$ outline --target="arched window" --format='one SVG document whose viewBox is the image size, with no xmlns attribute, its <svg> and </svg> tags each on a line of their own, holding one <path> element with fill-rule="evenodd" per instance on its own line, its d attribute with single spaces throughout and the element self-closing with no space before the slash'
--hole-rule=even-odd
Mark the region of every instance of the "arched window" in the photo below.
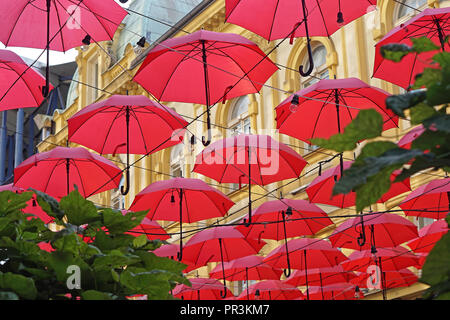
<svg viewBox="0 0 450 320">
<path fill-rule="evenodd" d="M 317 82 L 322 79 L 329 79 L 329 71 L 326 62 L 327 51 L 324 45 L 319 44 L 314 46 L 312 50 L 313 59 L 314 63 L 314 67 L 313 71 L 310 76 L 301 78 L 301 87 L 305 88 Z M 309 58 L 307 53 L 304 58 L 302 63 L 304 70 L 309 70 Z"/>
<path fill-rule="evenodd" d="M 184 147 L 184 144 L 180 143 L 172 147 L 170 159 L 170 173 L 172 177 L 182 177 L 183 175 L 184 155 L 183 151 Z"/>
<path fill-rule="evenodd" d="M 248 96 L 243 96 L 237 98 L 232 104 L 231 109 L 229 113 L 229 118 L 228 125 L 229 123 L 230 132 L 232 136 L 245 133 L 247 134 L 251 133 L 251 125 L 249 116 L 248 112 L 248 108 L 250 103 L 250 100 Z"/>
<path fill-rule="evenodd" d="M 394 11 L 394 25 L 399 25 L 405 22 L 417 14 L 424 9 L 427 5 L 427 0 L 403 0 L 397 2 Z"/>
</svg>

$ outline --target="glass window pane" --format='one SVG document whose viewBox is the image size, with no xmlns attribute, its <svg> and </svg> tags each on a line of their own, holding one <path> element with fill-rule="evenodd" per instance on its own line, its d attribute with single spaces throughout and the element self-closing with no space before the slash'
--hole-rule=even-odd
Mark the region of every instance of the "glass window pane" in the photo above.
<svg viewBox="0 0 450 320">
<path fill-rule="evenodd" d="M 249 99 L 248 96 L 242 96 L 244 97 L 239 97 L 235 103 L 234 103 L 231 114 L 230 120 L 238 119 L 241 115 L 247 112 L 248 112 Z"/>
</svg>

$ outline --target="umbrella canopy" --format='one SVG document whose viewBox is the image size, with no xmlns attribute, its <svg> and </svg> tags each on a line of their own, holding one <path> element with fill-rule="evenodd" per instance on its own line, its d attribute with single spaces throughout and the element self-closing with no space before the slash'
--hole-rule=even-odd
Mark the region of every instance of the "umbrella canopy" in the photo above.
<svg viewBox="0 0 450 320">
<path fill-rule="evenodd" d="M 381 260 L 382 267 L 382 271 L 391 271 L 400 270 L 411 266 L 415 267 L 419 265 L 419 257 L 415 255 L 405 248 L 400 246 L 397 247 L 387 248 L 377 248 L 375 255 L 371 250 L 355 251 L 348 256 L 348 260 L 342 262 L 341 264 L 345 271 L 355 271 L 366 272 L 368 268 L 375 265 L 378 265 Z"/>
<path fill-rule="evenodd" d="M 40 0 L 31 1 L 27 0 L 10 1 L 6 0 L 1 0 L 0 5 L 2 9 L 0 15 L 3 27 L 0 33 L 0 41 L 6 46 L 13 46 L 43 49 L 47 47 L 47 28 L 49 28 L 50 42 L 49 49 L 59 51 L 66 51 L 72 48 L 82 46 L 83 40 L 88 35 L 96 41 L 112 40 L 115 32 L 127 13 L 122 7 L 112 0 L 105 1 L 85 0 L 81 1 L 65 0 L 52 1 Z M 48 21 L 48 12 L 50 21 Z"/>
<path fill-rule="evenodd" d="M 367 250 L 373 247 L 379 248 L 382 247 L 394 247 L 417 237 L 418 235 L 417 226 L 408 220 L 396 214 L 382 213 L 383 214 L 364 215 L 364 216 L 348 219 L 336 228 L 333 233 L 329 238 L 330 241 L 334 247 L 346 248 L 358 250 Z"/>
<path fill-rule="evenodd" d="M 42 220 L 45 224 L 47 224 L 53 221 L 53 218 L 49 216 L 46 212 L 44 212 L 37 202 L 37 199 L 35 194 L 34 193 L 32 197 L 27 203 L 27 207 L 21 210 L 27 214 L 31 214 Z M 27 191 L 23 189 L 18 187 L 17 187 L 12 184 L 6 184 L 8 185 L 4 185 L 0 186 L 0 192 L 5 191 L 9 191 L 17 193 L 21 193 Z"/>
<path fill-rule="evenodd" d="M 450 200 L 450 178 L 440 179 L 434 180 L 414 190 L 398 205 L 404 211 L 406 216 L 413 216 L 436 219 L 442 219 L 446 217 L 449 211 Z"/>
<path fill-rule="evenodd" d="M 118 188 L 122 174 L 120 169 L 110 161 L 98 155 L 89 152 L 83 148 L 73 148 L 57 147 L 49 151 L 36 154 L 27 159 L 14 169 L 14 185 L 23 188 L 33 188 L 48 194 L 51 196 L 59 199 L 65 196 L 77 186 L 79 191 L 83 197 L 88 197 L 101 192 L 116 188 Z"/>
<path fill-rule="evenodd" d="M 361 298 L 361 292 L 357 292 L 356 286 L 352 284 L 348 283 L 336 283 L 332 284 L 322 287 L 314 286 L 310 287 L 310 300 L 352 300 L 358 299 L 354 296 L 358 294 L 358 298 Z"/>
<path fill-rule="evenodd" d="M 313 180 L 306 189 L 308 196 L 310 202 L 330 205 L 342 208 L 354 206 L 356 202 L 356 192 L 350 192 L 346 194 L 340 194 L 333 196 L 332 194 L 335 184 L 340 178 L 342 170 L 346 170 L 351 167 L 353 161 L 343 161 L 342 164 L 326 170 Z M 383 203 L 392 198 L 402 193 L 410 191 L 410 179 L 409 178 L 400 182 L 392 183 L 390 189 L 384 194 L 380 198 L 377 202 L 379 203 Z M 402 171 L 398 170 L 393 172 L 390 178 L 392 182 L 396 179 L 396 176 Z"/>
<path fill-rule="evenodd" d="M 418 237 L 408 242 L 407 246 L 416 253 L 429 253 L 434 246 L 441 238 L 441 237 L 447 233 L 449 229 L 448 224 L 445 220 L 438 220 L 431 224 L 426 226 L 419 230 Z"/>
<path fill-rule="evenodd" d="M 185 300 L 219 300 L 223 299 L 221 296 L 221 291 L 223 288 L 223 284 L 217 280 L 208 278 L 193 278 L 188 280 L 191 282 L 191 287 L 184 284 L 179 284 L 174 288 L 172 293 L 174 297 L 179 298 Z M 234 295 L 226 288 L 226 297 L 231 297 Z"/>
<path fill-rule="evenodd" d="M 137 236 L 139 236 L 145 234 L 148 239 L 151 240 L 166 240 L 170 238 L 170 237 L 167 233 L 156 221 L 152 221 L 145 217 L 139 225 L 125 233 Z"/>
<path fill-rule="evenodd" d="M 332 284 L 340 283 L 349 282 L 357 276 L 352 272 L 348 272 L 343 270 L 342 266 L 338 265 L 333 267 L 319 268 L 308 269 L 306 274 L 305 270 L 296 270 L 286 281 L 286 283 L 296 286 L 306 286 L 307 284 L 312 287 L 317 286 L 321 287 L 326 286 Z M 306 275 L 308 278 L 308 284 L 306 281 Z"/>
<path fill-rule="evenodd" d="M 408 287 L 418 281 L 418 277 L 414 273 L 407 269 L 400 269 L 402 270 L 388 271 L 384 271 L 385 284 L 386 288 Z M 368 273 L 362 272 L 355 278 L 350 281 L 356 285 L 360 288 L 376 288 L 380 289 L 381 282 L 376 274 L 375 269 L 373 273 Z"/>
<path fill-rule="evenodd" d="M 256 283 L 250 286 L 248 292 L 244 291 L 238 298 L 238 300 L 295 300 L 293 299 L 303 298 L 302 292 L 296 287 L 279 280 L 265 280 Z"/>
<path fill-rule="evenodd" d="M 423 125 L 419 125 L 419 126 L 413 128 L 400 139 L 397 144 L 400 147 L 406 149 L 411 149 L 412 142 L 420 136 L 426 130 Z"/>
<path fill-rule="evenodd" d="M 179 253 L 180 251 L 180 245 L 178 244 L 172 243 L 170 244 L 165 244 L 158 248 L 153 251 L 154 254 L 160 257 L 166 257 L 171 259 L 175 259 Z M 187 273 L 200 267 L 202 266 L 195 266 L 188 262 L 183 259 L 180 261 L 188 266 L 182 272 Z"/>
<path fill-rule="evenodd" d="M 209 107 L 221 101 L 244 95 L 259 92 L 263 85 L 274 72 L 278 69 L 272 61 L 260 50 L 256 44 L 237 34 L 221 33 L 201 30 L 191 34 L 167 40 L 157 45 L 150 51 L 133 79 L 154 95 L 159 100 L 202 104 L 207 106 L 207 120 L 208 138 L 202 140 L 205 146 L 211 142 L 211 128 Z"/>
<path fill-rule="evenodd" d="M 267 0 L 262 7 L 258 0 L 226 0 L 226 21 L 243 27 L 261 36 L 270 41 L 287 37 L 293 32 L 297 24 L 303 21 L 305 17 L 303 13 L 301 0 Z M 342 26 L 356 19 L 375 8 L 377 0 L 354 1 L 346 0 L 331 0 L 325 1 L 308 0 L 304 1 L 307 11 L 307 16 L 309 23 L 309 36 L 330 36 Z M 294 37 L 302 37 L 306 36 L 305 24 L 302 24 L 295 29 Z M 342 22 L 337 18 L 339 11 L 342 15 Z"/>
<path fill-rule="evenodd" d="M 393 29 L 388 33 L 376 44 L 375 49 L 376 50 L 373 77 L 388 81 L 406 89 L 414 82 L 416 75 L 422 73 L 425 68 L 436 67 L 432 65 L 432 58 L 439 50 L 425 52 L 418 54 L 410 54 L 406 56 L 398 63 L 384 59 L 381 53 L 381 47 L 391 43 L 397 43 L 412 46 L 411 38 L 427 37 L 444 51 L 448 51 L 450 47 L 446 37 L 449 33 L 450 29 L 449 22 L 450 12 L 450 8 L 446 8 L 426 9 L 408 21 Z"/>
<path fill-rule="evenodd" d="M 224 263 L 223 267 L 225 272 L 225 277 L 228 281 L 269 280 L 279 280 L 283 271 L 272 267 L 263 262 L 263 257 L 253 255 L 240 258 Z M 218 279 L 222 277 L 222 266 L 220 262 L 209 274 L 211 276 L 209 277 Z"/>
<path fill-rule="evenodd" d="M 378 88 L 369 85 L 356 78 L 349 78 L 347 79 L 324 79 L 306 88 L 301 90 L 289 97 L 276 107 L 276 116 L 277 128 L 279 132 L 290 136 L 308 143 L 311 138 L 328 138 L 333 135 L 343 132 L 346 126 L 353 121 L 361 109 L 375 109 L 382 115 L 384 123 L 383 130 L 398 127 L 398 117 L 392 111 L 387 109 L 385 105 L 385 100 L 390 94 Z"/>
<path fill-rule="evenodd" d="M 32 68 L 31 68 L 14 52 L 7 50 L 0 50 L 0 111 L 29 107 L 39 107 L 43 101 L 41 89 L 45 84 L 45 80 L 43 76 Z"/>
</svg>

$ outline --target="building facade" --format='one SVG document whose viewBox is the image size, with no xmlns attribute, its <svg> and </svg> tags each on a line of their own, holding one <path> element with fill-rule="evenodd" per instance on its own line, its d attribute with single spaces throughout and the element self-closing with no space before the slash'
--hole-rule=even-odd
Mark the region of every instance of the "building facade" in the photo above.
<svg viewBox="0 0 450 320">
<path fill-rule="evenodd" d="M 309 172 L 298 179 L 279 182 L 263 187 L 252 187 L 255 201 L 254 208 L 266 201 L 280 197 L 308 200 L 305 189 L 318 173 L 315 169 L 319 161 L 330 159 L 333 153 L 276 132 L 275 107 L 292 93 L 312 84 L 320 79 L 356 77 L 369 84 L 395 94 L 400 93 L 401 89 L 389 83 L 372 77 L 376 43 L 392 28 L 404 22 L 426 7 L 445 7 L 450 5 L 450 1 L 426 0 L 379 0 L 376 9 L 343 27 L 330 37 L 312 37 L 315 67 L 312 75 L 303 79 L 296 70 L 307 61 L 306 39 L 298 38 L 291 46 L 287 40 L 269 55 L 270 59 L 279 65 L 279 69 L 268 81 L 259 93 L 240 97 L 214 106 L 211 110 L 213 141 L 239 133 L 268 134 L 296 150 L 308 163 L 303 172 Z M 76 60 L 78 67 L 76 82 L 72 82 L 66 110 L 56 110 L 53 115 L 55 131 L 40 142 L 38 148 L 40 152 L 47 151 L 58 145 L 67 145 L 67 119 L 89 104 L 106 98 L 113 94 L 151 96 L 132 79 L 149 50 L 154 46 L 154 42 L 194 32 L 201 29 L 242 35 L 254 42 L 265 52 L 269 52 L 279 41 L 270 42 L 241 27 L 225 22 L 225 0 L 183 1 L 142 1 L 136 0 L 130 3 L 130 14 L 123 22 L 112 41 L 79 49 L 79 54 Z M 196 155 L 200 153 L 203 147 L 201 143 L 189 144 L 192 134 L 200 138 L 206 130 L 206 116 L 191 124 L 184 143 L 148 156 L 132 155 L 131 162 L 137 161 L 131 170 L 131 183 L 129 195 L 123 197 L 118 190 L 93 196 L 91 200 L 101 205 L 128 209 L 136 194 L 153 182 L 179 176 L 202 179 L 226 193 L 236 204 L 222 223 L 238 221 L 247 213 L 247 187 L 230 184 L 218 184 L 214 181 L 192 171 Z M 175 110 L 189 122 L 205 111 L 204 105 L 162 102 Z M 409 287 L 387 290 L 388 299 L 413 299 L 418 297 L 427 286 L 417 283 Z M 400 120 L 399 127 L 383 132 L 383 136 L 395 142 L 412 127 L 408 121 Z M 425 172 L 413 177 L 410 184 L 413 189 L 438 177 L 440 172 Z M 405 196 L 404 194 L 374 206 L 372 210 L 383 210 L 395 208 Z M 353 208 L 341 209 L 324 205 L 318 205 L 331 216 L 355 213 Z M 163 223 L 164 228 L 175 234 L 170 241 L 177 242 L 178 223 Z M 191 272 L 188 276 L 205 276 L 215 265 L 211 265 Z M 216 221 L 212 220 L 183 226 L 184 230 L 194 229 Z M 108 156 L 123 169 L 125 160 L 124 155 Z M 269 241 L 260 253 L 265 255 L 280 243 Z M 144 49 L 135 43 L 140 39 L 136 34 L 130 33 L 130 29 L 146 38 L 147 42 Z M 381 292 L 371 291 L 365 299 L 382 299 Z M 330 227 L 315 236 L 323 239 L 334 230 Z M 232 288 L 236 294 L 242 289 L 243 283 L 232 283 Z M 422 219 L 409 219 L 421 227 L 429 222 Z M 336 159 L 324 165 L 323 170 L 338 164 Z M 344 153 L 344 159 L 353 160 L 354 153 Z M 333 219 L 337 226 L 344 219 Z M 133 11 L 140 12 L 144 15 L 135 15 Z M 159 10 L 148 10 L 152 6 Z M 149 17 L 151 13 L 159 15 Z"/>
</svg>

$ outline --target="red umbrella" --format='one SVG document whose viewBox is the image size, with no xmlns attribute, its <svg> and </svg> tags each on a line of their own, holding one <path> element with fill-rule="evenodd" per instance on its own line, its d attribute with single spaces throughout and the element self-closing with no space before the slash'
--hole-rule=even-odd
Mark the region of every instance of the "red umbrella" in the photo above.
<svg viewBox="0 0 450 320">
<path fill-rule="evenodd" d="M 45 84 L 45 80 L 40 73 L 31 68 L 14 52 L 7 50 L 0 50 L 0 111 L 19 108 L 32 107 L 39 107 L 43 101 L 41 89 Z"/>
<path fill-rule="evenodd" d="M 136 227 L 128 231 L 127 234 L 130 234 L 135 236 L 139 236 L 143 234 L 145 234 L 148 239 L 151 240 L 166 240 L 170 238 L 170 237 L 167 233 L 156 221 L 152 221 L 145 217 L 140 224 Z"/>
<path fill-rule="evenodd" d="M 386 282 L 385 284 L 385 288 L 407 287 L 417 282 L 418 278 L 414 273 L 407 269 L 400 269 L 402 270 L 389 271 L 385 271 L 383 276 L 384 276 Z M 350 281 L 354 284 L 361 288 L 374 288 L 381 289 L 381 281 L 380 276 L 376 274 L 376 270 L 374 270 L 370 273 L 364 272 L 360 274 L 355 278 Z"/>
<path fill-rule="evenodd" d="M 406 216 L 414 216 L 426 218 L 439 219 L 445 218 L 449 211 L 450 201 L 450 178 L 440 179 L 434 180 L 414 190 L 400 203 L 399 207 L 404 211 Z"/>
<path fill-rule="evenodd" d="M 359 217 L 348 219 L 336 228 L 333 233 L 329 238 L 330 241 L 334 247 L 338 247 L 359 250 L 367 250 L 373 248 L 395 247 L 418 236 L 417 226 L 408 220 L 396 214 L 384 213 L 381 214 L 363 215 Z"/>
<path fill-rule="evenodd" d="M 209 277 L 218 279 L 222 277 L 222 266 L 225 272 L 225 279 L 232 281 L 241 281 L 243 280 L 247 282 L 247 294 L 249 294 L 249 289 L 248 280 L 279 280 L 283 271 L 272 267 L 263 262 L 263 257 L 259 256 L 247 256 L 240 258 L 228 262 L 220 263 L 209 273 Z"/>
<path fill-rule="evenodd" d="M 127 13 L 124 9 L 113 0 L 105 1 L 85 0 L 81 1 L 65 0 L 37 0 L 33 1 L 25 0 L 10 1 L 6 0 L 0 0 L 1 11 L 0 16 L 3 27 L 0 32 L 0 41 L 6 46 L 13 46 L 44 49 L 51 50 L 64 51 L 90 43 L 91 38 L 96 42 L 108 40 L 112 40 L 115 32 Z M 47 53 L 47 69 L 46 78 L 49 79 L 49 56 Z M 49 83 L 43 89 L 44 97 L 49 93 Z"/>
<path fill-rule="evenodd" d="M 163 245 L 152 252 L 159 257 L 167 257 L 171 259 L 175 259 L 179 253 L 180 251 L 180 247 L 178 244 L 173 243 L 169 244 Z M 188 262 L 183 259 L 183 260 L 180 261 L 188 266 L 182 272 L 187 273 L 200 267 L 202 266 L 195 266 Z"/>
<path fill-rule="evenodd" d="M 381 47 L 388 44 L 397 43 L 412 46 L 411 38 L 427 37 L 444 51 L 448 51 L 450 47 L 445 37 L 448 33 L 449 28 L 450 8 L 443 8 L 429 9 L 424 10 L 408 21 L 393 29 L 382 38 L 376 45 L 376 50 L 373 77 L 388 81 L 406 89 L 414 82 L 416 75 L 422 73 L 425 68 L 435 67 L 432 63 L 432 58 L 439 50 L 420 53 L 421 54 L 410 54 L 406 56 L 398 63 L 383 58 L 381 54 Z"/>
<path fill-rule="evenodd" d="M 300 155 L 290 148 L 267 135 L 254 135 L 242 134 L 236 136 L 217 141 L 206 148 L 197 156 L 193 171 L 209 177 L 221 183 L 239 183 L 240 185 L 248 180 L 249 196 L 249 218 L 246 225 L 249 226 L 251 222 L 251 184 L 265 185 L 286 179 L 297 178 L 301 173 L 307 163 Z"/>
<path fill-rule="evenodd" d="M 401 138 L 397 144 L 400 147 L 406 149 L 411 149 L 412 142 L 420 136 L 426 129 L 422 126 L 424 125 L 420 125 L 412 129 Z"/>
<path fill-rule="evenodd" d="M 179 260 L 181 260 L 183 251 L 182 242 L 182 223 L 191 223 L 216 217 L 223 217 L 234 204 L 228 197 L 218 190 L 211 187 L 200 179 L 175 178 L 168 180 L 155 182 L 140 192 L 135 198 L 130 208 L 131 211 L 136 211 L 149 210 L 147 217 L 152 220 L 176 221 L 180 222 L 180 249 Z"/>
<path fill-rule="evenodd" d="M 342 266 L 338 265 L 333 267 L 319 268 L 304 270 L 296 270 L 289 279 L 286 280 L 286 282 L 295 286 L 306 286 L 306 275 L 308 278 L 308 286 L 317 286 L 321 287 L 329 285 L 338 283 L 349 282 L 357 276 L 352 272 L 348 272 L 343 270 Z"/>
<path fill-rule="evenodd" d="M 362 294 L 360 293 L 355 285 L 348 283 L 336 283 L 332 284 L 322 287 L 314 286 L 310 288 L 310 299 L 313 300 L 354 300 L 362 297 Z M 358 298 L 355 297 L 358 296 Z"/>
<path fill-rule="evenodd" d="M 437 242 L 441 239 L 441 237 L 447 233 L 449 229 L 448 224 L 445 220 L 438 220 L 431 224 L 426 226 L 419 230 L 419 234 L 418 238 L 412 240 L 407 243 L 407 246 L 416 253 L 429 253 Z"/>
<path fill-rule="evenodd" d="M 333 224 L 324 211 L 315 205 L 303 200 L 282 199 L 266 202 L 257 208 L 253 213 L 253 220 L 254 224 L 248 229 L 245 225 L 235 227 L 249 238 L 263 239 L 270 239 L 279 241 L 284 239 L 286 244 L 288 238 L 306 235 L 313 235 L 324 228 Z M 288 268 L 284 276 L 289 277 L 291 270 L 289 260 L 289 256 L 287 253 Z M 275 221 L 280 221 L 277 223 L 271 223 Z"/>
<path fill-rule="evenodd" d="M 326 170 L 323 173 L 319 171 L 319 176 L 312 181 L 306 189 L 310 202 L 330 205 L 342 208 L 354 206 L 356 202 L 356 192 L 350 192 L 347 194 L 340 194 L 333 196 L 332 192 L 336 182 L 340 179 L 340 175 L 341 171 L 350 168 L 353 162 L 354 161 L 342 161 L 340 165 Z M 390 189 L 376 202 L 381 203 L 385 202 L 391 198 L 403 193 L 410 191 L 410 181 L 409 178 L 400 182 L 392 183 Z M 397 170 L 391 176 L 391 181 L 394 181 L 396 177 L 401 171 Z"/>
<path fill-rule="evenodd" d="M 248 241 L 241 232 L 230 226 L 216 226 L 216 227 L 205 229 L 192 236 L 187 242 L 184 249 L 184 253 L 186 260 L 191 262 L 195 265 L 205 265 L 209 262 L 222 262 L 222 275 L 225 284 L 226 280 L 223 262 L 227 262 L 246 256 L 258 254 L 258 250 L 253 247 L 253 243 Z"/>
<path fill-rule="evenodd" d="M 264 280 L 254 284 L 249 287 L 247 292 L 243 292 L 238 298 L 238 300 L 292 300 L 304 297 L 301 291 L 296 287 L 279 280 Z"/>
<path fill-rule="evenodd" d="M 185 128 L 188 124 L 183 118 L 174 111 L 143 96 L 132 96 L 115 95 L 105 100 L 90 105 L 82 109 L 68 120 L 68 139 L 96 151 L 101 154 L 107 154 L 126 153 L 127 157 L 126 175 L 127 183 L 126 189 L 122 188 L 122 194 L 127 194 L 129 190 L 129 154 L 150 154 L 177 144 L 183 141 Z"/>
<path fill-rule="evenodd" d="M 294 37 L 307 37 L 308 49 L 311 63 L 308 72 L 304 73 L 302 69 L 302 76 L 306 76 L 310 74 L 313 68 L 313 62 L 310 44 L 310 36 L 325 36 L 329 37 L 342 26 L 360 17 L 375 8 L 377 1 L 373 0 L 356 1 L 352 0 L 330 0 L 326 1 L 308 0 L 266 0 L 263 7 L 260 1 L 256 0 L 226 0 L 226 21 L 230 23 L 236 24 L 256 33 L 270 41 L 285 38 L 291 36 L 291 44 Z"/>
<path fill-rule="evenodd" d="M 206 147 L 211 141 L 210 107 L 220 101 L 240 96 L 259 92 L 265 82 L 278 69 L 275 65 L 254 43 L 239 35 L 200 30 L 191 34 L 167 40 L 157 45 L 147 56 L 133 79 L 149 91 L 159 100 L 202 104 L 207 106 L 207 122 L 208 136 L 207 140 L 203 137 L 202 142 Z"/>
<path fill-rule="evenodd" d="M 289 240 L 285 245 L 281 245 L 270 252 L 263 261 L 272 266 L 278 268 L 285 268 L 289 267 L 287 263 L 286 255 L 290 254 L 290 264 L 292 269 L 307 270 L 317 268 L 332 267 L 337 265 L 347 259 L 345 255 L 335 248 L 332 247 L 330 243 L 324 240 L 307 238 Z M 308 280 L 305 281 L 308 285 Z M 306 274 L 306 280 L 308 275 Z"/>
<path fill-rule="evenodd" d="M 184 284 L 180 284 L 176 286 L 173 290 L 173 296 L 179 298 L 183 300 L 220 300 L 225 298 L 221 296 L 223 287 L 222 283 L 214 279 L 204 278 L 193 278 L 188 280 L 192 283 L 191 287 Z M 234 295 L 225 287 L 225 297 L 231 297 Z"/>
<path fill-rule="evenodd" d="M 34 194 L 31 199 L 27 202 L 27 207 L 21 210 L 27 214 L 31 214 L 37 217 L 42 220 L 45 224 L 47 224 L 53 221 L 53 218 L 49 216 L 46 212 L 45 213 L 39 205 L 38 206 L 36 195 Z M 5 191 L 9 191 L 17 193 L 21 193 L 27 191 L 23 189 L 18 187 L 17 187 L 12 184 L 10 184 L 6 185 L 0 186 L 0 192 Z"/>
<path fill-rule="evenodd" d="M 88 197 L 107 190 L 118 188 L 121 177 L 121 170 L 110 161 L 98 155 L 89 152 L 83 148 L 74 148 L 56 147 L 50 151 L 36 154 L 27 159 L 14 169 L 14 185 L 23 188 L 32 188 L 46 193 L 55 198 L 61 198 L 67 195 L 77 186 L 79 191 L 83 197 Z"/>
<path fill-rule="evenodd" d="M 371 86 L 356 78 L 349 78 L 347 79 L 324 79 L 306 88 L 301 90 L 289 97 L 276 107 L 276 114 L 277 128 L 280 132 L 300 140 L 310 143 L 309 140 L 313 138 L 328 138 L 333 135 L 343 132 L 346 126 L 353 121 L 361 109 L 374 109 L 380 112 L 383 117 L 384 124 L 382 129 L 386 130 L 392 128 L 398 127 L 398 117 L 392 111 L 387 109 L 385 105 L 385 100 L 390 94 L 380 89 Z"/>
</svg>

